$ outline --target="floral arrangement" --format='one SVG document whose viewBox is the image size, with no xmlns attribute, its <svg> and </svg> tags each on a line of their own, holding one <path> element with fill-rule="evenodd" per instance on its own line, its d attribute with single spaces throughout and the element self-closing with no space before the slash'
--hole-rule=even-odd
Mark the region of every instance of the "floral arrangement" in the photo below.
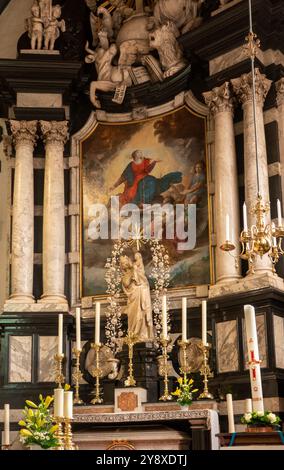
<svg viewBox="0 0 284 470">
<path fill-rule="evenodd" d="M 34 402 L 26 399 L 26 405 L 23 411 L 24 419 L 18 423 L 22 428 L 20 431 L 20 441 L 26 445 L 36 444 L 45 449 L 53 448 L 59 445 L 58 439 L 55 437 L 55 433 L 58 427 L 57 425 L 53 425 L 52 418 L 49 407 L 53 400 L 53 397 L 49 396 L 45 398 L 41 395 L 39 395 L 40 402 L 37 406 Z"/>
<path fill-rule="evenodd" d="M 193 379 L 188 379 L 186 376 L 178 378 L 178 382 L 179 386 L 176 389 L 172 394 L 173 396 L 177 396 L 177 402 L 181 405 L 189 405 L 192 403 L 193 399 L 193 394 L 197 392 L 199 390 L 197 389 L 193 389 L 193 383 L 194 383 Z"/>
<path fill-rule="evenodd" d="M 254 411 L 250 413 L 245 413 L 241 419 L 241 421 L 243 424 L 259 426 L 263 426 L 267 425 L 272 426 L 279 427 L 281 420 L 278 416 L 273 413 L 269 411 L 261 412 L 263 411 Z"/>
</svg>

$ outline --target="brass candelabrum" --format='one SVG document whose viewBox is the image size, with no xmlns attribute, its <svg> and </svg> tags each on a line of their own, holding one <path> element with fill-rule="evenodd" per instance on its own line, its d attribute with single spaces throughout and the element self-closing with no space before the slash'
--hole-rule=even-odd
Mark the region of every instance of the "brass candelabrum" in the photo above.
<svg viewBox="0 0 284 470">
<path fill-rule="evenodd" d="M 210 367 L 208 362 L 209 360 L 209 353 L 211 346 L 208 344 L 204 345 L 203 343 L 202 347 L 203 357 L 203 363 L 200 369 L 200 373 L 203 377 L 204 388 L 202 393 L 199 395 L 198 399 L 214 399 L 213 395 L 209 392 L 208 385 L 208 379 L 212 377 L 213 377 L 213 372 L 211 372 Z"/>
<path fill-rule="evenodd" d="M 128 360 L 129 358 L 128 365 L 128 376 L 124 383 L 125 386 L 128 387 L 136 386 L 136 381 L 133 374 L 133 349 L 135 344 L 139 341 L 139 337 L 133 333 L 129 331 L 128 332 L 128 333 L 124 339 L 124 343 L 128 345 Z"/>
<path fill-rule="evenodd" d="M 64 384 L 65 378 L 63 372 L 63 366 L 64 354 L 55 354 L 54 358 L 55 362 L 55 383 L 59 384 L 57 388 L 62 388 L 63 382 Z"/>
<path fill-rule="evenodd" d="M 57 450 L 64 450 L 65 448 L 65 443 L 63 430 L 63 426 L 64 418 L 58 417 L 54 417 L 54 421 L 55 423 L 58 427 L 55 433 L 55 437 L 58 439 L 59 445 L 56 449 Z"/>
<path fill-rule="evenodd" d="M 160 341 L 162 345 L 162 355 L 163 363 L 160 369 L 161 374 L 164 378 L 164 391 L 163 395 L 158 399 L 161 401 L 171 401 L 173 398 L 168 389 L 168 381 L 169 383 L 168 376 L 168 356 L 167 347 L 170 342 L 170 338 L 168 337 L 161 337 Z"/>
<path fill-rule="evenodd" d="M 100 379 L 102 376 L 102 370 L 100 367 L 100 363 L 99 354 L 101 347 L 102 349 L 102 344 L 100 343 L 91 343 L 91 348 L 95 350 L 95 360 L 96 364 L 94 369 L 92 371 L 92 376 L 96 378 L 96 385 L 94 391 L 91 393 L 96 396 L 91 400 L 92 405 L 93 404 L 99 404 L 103 403 L 103 398 L 101 397 L 100 390 Z"/>
<path fill-rule="evenodd" d="M 76 450 L 76 447 L 74 443 L 73 442 L 72 427 L 71 422 L 73 421 L 69 418 L 64 418 L 64 450 Z"/>
<path fill-rule="evenodd" d="M 187 377 L 187 373 L 188 375 L 191 371 L 191 367 L 187 364 L 187 356 L 186 351 L 189 344 L 189 340 L 188 339 L 184 340 L 180 339 L 182 340 L 178 340 L 178 346 L 181 348 L 182 352 L 182 358 L 180 370 L 180 373 L 183 374 L 185 380 Z"/>
<path fill-rule="evenodd" d="M 83 375 L 82 374 L 80 370 L 80 361 L 81 349 L 74 348 L 73 351 L 76 360 L 75 365 L 75 370 L 72 375 L 73 380 L 75 385 L 75 395 L 73 401 L 73 403 L 79 405 L 83 404 L 83 400 L 81 399 L 79 394 L 80 384 L 80 379 L 81 381 Z"/>
</svg>

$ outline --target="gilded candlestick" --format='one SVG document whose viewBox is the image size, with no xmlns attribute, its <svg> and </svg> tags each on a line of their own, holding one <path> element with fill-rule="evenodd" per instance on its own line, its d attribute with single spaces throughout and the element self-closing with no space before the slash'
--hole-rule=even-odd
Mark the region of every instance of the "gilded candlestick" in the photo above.
<svg viewBox="0 0 284 470">
<path fill-rule="evenodd" d="M 208 387 L 208 379 L 212 377 L 213 377 L 213 372 L 211 372 L 210 367 L 208 363 L 209 357 L 209 351 L 211 347 L 209 344 L 203 344 L 202 348 L 203 354 L 203 363 L 200 369 L 200 373 L 203 377 L 204 388 L 203 392 L 199 395 L 198 399 L 214 399 L 213 395 L 209 392 Z"/>
<path fill-rule="evenodd" d="M 184 375 L 184 379 L 188 378 L 187 377 L 187 374 L 189 374 L 191 370 L 191 368 L 188 364 L 187 366 L 187 358 L 186 351 L 189 344 L 189 340 L 188 339 L 186 340 L 180 340 L 178 341 L 178 345 L 182 350 L 182 359 L 180 369 L 180 373 Z"/>
<path fill-rule="evenodd" d="M 133 350 L 134 346 L 138 341 L 139 340 L 138 336 L 131 332 L 128 332 L 127 336 L 124 339 L 124 343 L 128 345 L 128 356 L 129 360 L 128 365 L 128 374 L 129 374 L 127 378 L 124 382 L 124 385 L 129 387 L 130 386 L 136 386 L 136 381 L 133 374 Z"/>
<path fill-rule="evenodd" d="M 168 376 L 168 358 L 167 347 L 170 342 L 170 338 L 168 337 L 162 337 L 160 341 L 162 345 L 162 349 L 163 363 L 162 367 L 160 369 L 161 373 L 164 377 L 164 391 L 163 395 L 158 399 L 161 401 L 171 401 L 173 398 L 168 389 L 168 381 L 169 383 Z"/>
<path fill-rule="evenodd" d="M 96 378 L 96 386 L 93 392 L 91 393 L 95 395 L 95 396 L 91 401 L 92 404 L 99 404 L 103 403 L 103 399 L 100 395 L 100 379 L 102 376 L 102 370 L 100 367 L 99 353 L 102 346 L 102 344 L 100 343 L 91 343 L 91 348 L 95 350 L 96 362 L 95 370 L 94 368 L 92 371 L 92 376 Z"/>
<path fill-rule="evenodd" d="M 76 360 L 75 366 L 75 370 L 72 375 L 73 380 L 75 384 L 75 394 L 73 402 L 75 404 L 83 404 L 83 400 L 82 399 L 81 400 L 79 395 L 80 381 L 81 380 L 83 375 L 82 374 L 80 370 L 80 359 L 81 351 L 80 349 L 74 348 L 73 350 Z"/>
<path fill-rule="evenodd" d="M 73 442 L 72 428 L 71 423 L 72 420 L 69 418 L 64 418 L 64 450 L 76 450 L 76 447 L 74 443 Z"/>
<path fill-rule="evenodd" d="M 54 421 L 58 428 L 54 434 L 57 439 L 59 443 L 58 447 L 56 447 L 56 450 L 64 450 L 64 445 L 65 441 L 64 440 L 63 426 L 64 418 L 54 417 Z"/>
<path fill-rule="evenodd" d="M 54 358 L 55 362 L 55 383 L 59 384 L 57 388 L 62 388 L 62 384 L 64 383 L 65 379 L 64 375 L 63 374 L 63 366 L 64 354 L 55 354 Z"/>
</svg>

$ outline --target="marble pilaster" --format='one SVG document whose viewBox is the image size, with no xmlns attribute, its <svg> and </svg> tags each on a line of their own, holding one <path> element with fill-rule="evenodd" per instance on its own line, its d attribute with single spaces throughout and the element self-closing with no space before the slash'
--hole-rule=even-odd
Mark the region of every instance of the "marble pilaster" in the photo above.
<svg viewBox="0 0 284 470">
<path fill-rule="evenodd" d="M 231 80 L 234 91 L 242 105 L 243 109 L 244 135 L 244 162 L 245 184 L 245 197 L 248 213 L 248 222 L 249 226 L 255 223 L 255 217 L 252 211 L 256 203 L 257 193 L 257 175 L 254 125 L 253 100 L 252 73 L 247 73 L 238 78 Z M 263 112 L 263 105 L 266 97 L 271 85 L 271 82 L 256 67 L 255 73 L 256 120 L 258 155 L 259 183 L 259 190 L 264 202 L 270 202 L 267 158 L 265 136 Z M 271 262 L 266 254 L 263 258 L 257 257 L 254 263 L 254 268 L 256 272 L 271 272 Z M 270 211 L 266 217 L 266 222 L 270 222 Z"/>
<path fill-rule="evenodd" d="M 11 273 L 11 294 L 8 303 L 33 303 L 33 267 L 34 245 L 34 207 L 33 152 L 36 139 L 37 121 L 21 121 L 11 120 L 10 123 L 16 154 L 13 200 L 12 238 Z"/>
<path fill-rule="evenodd" d="M 45 146 L 45 168 L 44 191 L 43 239 L 43 294 L 40 302 L 51 303 L 66 304 L 67 302 L 64 293 L 65 254 L 65 225 L 64 202 L 64 168 L 63 163 L 64 145 L 68 137 L 68 125 L 67 121 L 40 121 L 41 130 Z"/>
<path fill-rule="evenodd" d="M 275 83 L 277 95 L 278 120 L 279 145 L 280 153 L 281 172 L 282 194 L 282 202 L 284 199 L 284 76 L 279 81 Z"/>
<path fill-rule="evenodd" d="M 236 267 L 232 258 L 227 253 L 222 251 L 219 247 L 226 241 L 226 215 L 229 215 L 230 225 L 230 239 L 236 247 L 235 255 L 239 256 L 239 235 L 240 231 L 239 210 L 238 183 L 236 155 L 233 120 L 233 100 L 229 82 L 225 82 L 223 85 L 203 94 L 205 101 L 214 117 L 215 125 L 215 185 L 216 189 L 215 196 L 215 228 L 217 245 L 216 254 L 216 283 L 232 281 L 240 278 L 240 269 Z"/>
</svg>

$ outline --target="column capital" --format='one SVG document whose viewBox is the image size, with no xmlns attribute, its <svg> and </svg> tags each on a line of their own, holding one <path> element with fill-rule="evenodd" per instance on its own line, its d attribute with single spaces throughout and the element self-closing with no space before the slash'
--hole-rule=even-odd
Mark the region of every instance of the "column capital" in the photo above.
<svg viewBox="0 0 284 470">
<path fill-rule="evenodd" d="M 253 96 L 252 83 L 252 73 L 250 73 L 241 75 L 241 77 L 231 80 L 231 83 L 236 94 L 240 102 L 244 104 L 252 100 Z M 262 75 L 257 67 L 255 70 L 255 80 L 256 102 L 262 106 L 263 106 L 265 100 L 268 92 L 270 88 L 272 81 L 266 78 L 266 77 L 263 73 Z"/>
<path fill-rule="evenodd" d="M 284 104 L 284 77 L 283 77 L 275 83 L 275 86 L 277 94 L 277 105 L 279 106 L 283 104 Z"/>
<path fill-rule="evenodd" d="M 37 129 L 37 121 L 29 121 L 19 120 L 21 121 L 14 120 L 10 120 L 10 126 L 12 134 L 13 142 L 16 145 L 23 143 L 24 144 L 30 144 L 34 145 L 36 141 L 37 137 L 36 135 Z"/>
<path fill-rule="evenodd" d="M 212 114 L 223 112 L 228 112 L 228 111 L 233 113 L 234 109 L 234 99 L 232 95 L 229 82 L 224 82 L 220 87 L 216 87 L 211 90 L 213 91 L 205 92 L 204 91 L 203 95 L 205 102 L 208 106 Z"/>
<path fill-rule="evenodd" d="M 41 130 L 43 138 L 45 144 L 50 143 L 59 143 L 63 145 L 65 144 L 68 138 L 68 121 L 40 121 Z"/>
</svg>

